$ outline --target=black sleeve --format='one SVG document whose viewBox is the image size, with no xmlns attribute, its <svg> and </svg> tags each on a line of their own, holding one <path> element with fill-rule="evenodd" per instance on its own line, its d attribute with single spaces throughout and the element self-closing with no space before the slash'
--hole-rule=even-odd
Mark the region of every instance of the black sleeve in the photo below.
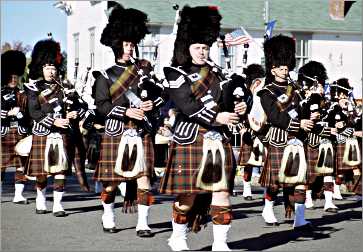
<svg viewBox="0 0 363 252">
<path fill-rule="evenodd" d="M 109 90 L 109 85 L 107 79 L 102 75 L 100 75 L 96 80 L 94 86 L 95 84 L 95 103 L 97 110 L 98 113 L 103 117 L 108 117 L 123 120 L 126 115 L 125 116 L 126 110 L 127 108 L 123 106 L 114 106 L 112 103 L 112 99 Z"/>
<path fill-rule="evenodd" d="M 55 120 L 52 115 L 53 109 L 53 107 L 49 104 L 40 105 L 38 98 L 38 92 L 34 91 L 29 91 L 27 94 L 28 100 L 28 104 L 29 114 L 32 119 L 41 124 L 47 128 L 51 128 Z"/>
<path fill-rule="evenodd" d="M 289 131 L 298 132 L 300 127 L 300 123 L 299 123 L 298 119 L 292 119 L 289 115 L 287 111 L 280 111 L 277 105 L 277 101 L 275 97 L 274 97 L 266 90 L 261 90 L 258 94 L 261 98 L 261 104 L 266 114 L 268 122 L 272 124 L 272 126 L 273 126 Z"/>
</svg>

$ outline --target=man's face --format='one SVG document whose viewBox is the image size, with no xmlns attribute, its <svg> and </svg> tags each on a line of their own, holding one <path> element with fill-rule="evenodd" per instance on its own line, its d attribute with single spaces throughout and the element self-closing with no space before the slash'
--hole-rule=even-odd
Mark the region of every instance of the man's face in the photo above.
<svg viewBox="0 0 363 252">
<path fill-rule="evenodd" d="M 271 70 L 272 75 L 275 77 L 275 81 L 280 82 L 286 81 L 289 73 L 289 70 L 288 66 L 280 66 L 278 67 L 273 67 Z"/>
<path fill-rule="evenodd" d="M 129 61 L 133 54 L 135 46 L 134 43 L 130 42 L 123 41 L 123 51 L 122 60 L 125 61 Z"/>
<path fill-rule="evenodd" d="M 17 86 L 19 77 L 18 76 L 13 74 L 14 75 L 11 75 L 8 83 L 8 87 L 13 88 L 15 88 Z"/>
<path fill-rule="evenodd" d="M 197 65 L 203 65 L 205 64 L 205 60 L 207 60 L 209 55 L 209 46 L 205 44 L 194 43 L 196 44 L 191 44 L 189 48 L 189 51 L 192 58 L 192 62 Z"/>
<path fill-rule="evenodd" d="M 57 71 L 57 70 L 55 66 L 53 65 L 49 65 L 47 64 L 43 66 L 43 75 L 45 80 L 48 81 L 52 81 L 55 77 L 56 79 Z"/>
</svg>

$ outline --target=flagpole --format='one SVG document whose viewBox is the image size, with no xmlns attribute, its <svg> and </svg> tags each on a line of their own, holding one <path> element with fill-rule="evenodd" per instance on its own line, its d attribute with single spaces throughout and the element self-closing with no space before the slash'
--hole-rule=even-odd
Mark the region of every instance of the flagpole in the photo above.
<svg viewBox="0 0 363 252">
<path fill-rule="evenodd" d="M 264 22 L 265 20 L 264 24 L 265 30 L 264 39 L 266 42 L 268 35 L 267 37 L 266 30 L 267 32 L 267 27 L 269 20 L 269 1 L 267 0 L 265 0 L 264 15 Z"/>
</svg>

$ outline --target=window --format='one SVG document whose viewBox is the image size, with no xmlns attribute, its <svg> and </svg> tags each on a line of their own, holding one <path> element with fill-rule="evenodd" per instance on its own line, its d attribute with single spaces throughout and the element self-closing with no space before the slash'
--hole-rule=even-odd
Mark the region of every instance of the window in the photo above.
<svg viewBox="0 0 363 252">
<path fill-rule="evenodd" d="M 94 64 L 95 58 L 94 60 L 95 54 L 95 27 L 91 27 L 90 29 L 89 27 L 89 67 L 94 68 Z"/>
<path fill-rule="evenodd" d="M 75 33 L 74 35 L 73 33 L 74 47 L 74 59 L 75 65 L 78 64 L 79 64 L 79 33 Z"/>
<path fill-rule="evenodd" d="M 156 35 L 146 35 L 146 37 L 140 42 L 139 47 L 139 58 L 147 60 L 152 63 L 156 63 L 157 59 L 155 59 L 156 54 L 155 53 L 157 42 L 155 36 Z"/>
<path fill-rule="evenodd" d="M 228 54 L 230 61 L 231 69 L 234 71 L 236 71 L 235 57 L 236 51 L 236 47 L 227 47 L 228 49 Z M 224 55 L 223 48 L 219 48 L 220 62 L 220 66 L 227 69 L 227 64 L 226 59 Z"/>
<path fill-rule="evenodd" d="M 312 35 L 310 34 L 293 34 L 294 39 L 295 37 L 296 45 L 296 67 L 297 69 L 304 65 L 305 64 L 310 60 L 310 45 L 309 41 L 312 39 Z"/>
</svg>

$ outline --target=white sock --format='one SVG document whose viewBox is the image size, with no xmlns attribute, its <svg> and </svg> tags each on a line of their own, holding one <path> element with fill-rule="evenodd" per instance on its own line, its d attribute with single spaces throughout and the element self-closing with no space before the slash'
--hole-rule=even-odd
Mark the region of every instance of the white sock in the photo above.
<svg viewBox="0 0 363 252">
<path fill-rule="evenodd" d="M 273 209 L 274 201 L 271 201 L 267 199 L 265 199 L 265 205 L 262 214 L 263 219 L 264 217 L 265 222 L 270 223 L 274 223 L 278 222 L 274 214 Z"/>
<path fill-rule="evenodd" d="M 105 228 L 111 228 L 115 227 L 115 222 L 114 207 L 114 203 L 111 203 L 107 204 L 102 201 L 103 209 L 104 207 L 104 212 L 102 216 L 102 221 L 104 229 Z"/>
<path fill-rule="evenodd" d="M 293 226 L 296 227 L 302 226 L 307 224 L 311 222 L 305 220 L 305 215 L 304 217 L 305 209 L 305 204 L 295 203 L 295 215 L 294 222 Z"/>
<path fill-rule="evenodd" d="M 168 240 L 168 244 L 174 252 L 175 251 L 189 250 L 187 243 L 187 224 L 179 224 L 175 222 L 172 220 L 173 231 L 170 238 Z"/>
<path fill-rule="evenodd" d="M 138 204 L 138 222 L 136 227 L 136 231 L 143 230 L 151 230 L 151 229 L 148 225 L 148 215 L 150 207 L 151 206 L 149 206 Z"/>
<path fill-rule="evenodd" d="M 228 232 L 231 226 L 232 225 L 219 225 L 213 224 L 213 235 L 214 239 L 212 247 L 212 251 L 231 251 L 227 244 L 227 238 Z"/>
<path fill-rule="evenodd" d="M 62 199 L 64 192 L 62 192 L 54 191 L 53 194 L 53 213 L 57 212 L 64 211 L 61 201 L 62 201 Z"/>
<path fill-rule="evenodd" d="M 251 187 L 251 181 L 247 181 L 249 182 L 243 180 L 243 197 L 252 196 Z"/>
<path fill-rule="evenodd" d="M 312 208 L 314 206 L 312 198 L 312 190 L 306 190 L 306 194 L 305 207 L 308 208 Z"/>
<path fill-rule="evenodd" d="M 36 209 L 41 210 L 47 210 L 46 205 L 46 188 L 45 188 L 41 190 L 38 187 L 37 189 L 36 205 Z"/>
<path fill-rule="evenodd" d="M 340 191 L 340 185 L 338 185 L 334 182 L 336 181 L 333 181 L 334 185 L 334 191 L 333 198 L 336 199 L 340 200 L 343 199 L 343 198 Z"/>
<path fill-rule="evenodd" d="M 26 197 L 25 199 L 22 194 L 24 189 L 24 184 L 16 183 L 15 186 L 15 191 L 13 201 L 14 202 L 26 201 Z"/>
<path fill-rule="evenodd" d="M 329 208 L 338 208 L 334 205 L 333 200 L 333 192 L 329 191 L 324 191 L 325 200 L 324 209 L 325 210 Z"/>
</svg>

